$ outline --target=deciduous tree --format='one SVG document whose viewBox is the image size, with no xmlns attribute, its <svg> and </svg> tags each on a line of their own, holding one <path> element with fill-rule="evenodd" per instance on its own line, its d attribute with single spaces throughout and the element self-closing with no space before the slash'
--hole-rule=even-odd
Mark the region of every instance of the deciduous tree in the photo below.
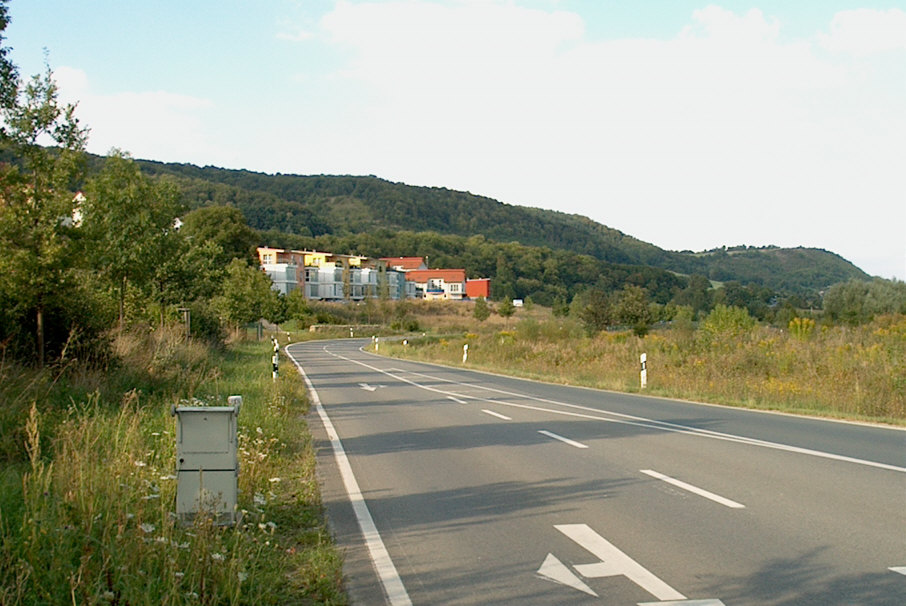
<svg viewBox="0 0 906 606">
<path fill-rule="evenodd" d="M 484 297 L 480 297 L 474 302 L 473 314 L 474 318 L 481 322 L 483 322 L 490 317 L 490 310 L 486 300 Z"/>
<path fill-rule="evenodd" d="M 281 301 L 277 292 L 272 289 L 272 283 L 267 274 L 248 265 L 245 261 L 234 259 L 227 267 L 221 295 L 217 298 L 215 303 L 223 319 L 234 326 L 250 323 L 262 318 L 273 320 L 277 318 L 281 308 Z"/>
<path fill-rule="evenodd" d="M 0 53 L 0 95 L 3 127 L 0 133 L 0 144 L 17 162 L 0 166 L 0 261 L 0 285 L 21 312 L 34 318 L 35 360 L 38 365 L 44 365 L 47 344 L 45 340 L 46 313 L 50 309 L 66 309 L 54 301 L 66 290 L 65 283 L 72 278 L 72 267 L 78 259 L 74 243 L 74 202 L 73 187 L 83 170 L 83 154 L 87 133 L 74 116 L 75 105 L 62 104 L 58 98 L 58 90 L 50 68 L 23 84 L 14 79 L 17 75 L 3 49 Z M 6 26 L 6 5 L 0 3 L 0 26 Z"/>
<path fill-rule="evenodd" d="M 87 253 L 94 269 L 103 276 L 118 294 L 119 320 L 121 327 L 124 320 L 124 304 L 128 285 L 135 285 L 147 295 L 151 292 L 155 276 L 175 254 L 179 254 L 178 246 L 172 241 L 175 219 L 179 210 L 177 191 L 165 184 L 150 181 L 126 153 L 115 150 L 106 160 L 101 173 L 89 182 L 83 207 L 84 222 L 83 229 L 90 244 Z"/>
<path fill-rule="evenodd" d="M 259 240 L 258 234 L 248 226 L 241 210 L 230 206 L 213 206 L 199 208 L 184 215 L 181 232 L 194 243 L 211 242 L 218 244 L 223 251 L 215 260 L 225 267 L 234 257 L 249 261 L 255 261 L 254 252 Z"/>
</svg>

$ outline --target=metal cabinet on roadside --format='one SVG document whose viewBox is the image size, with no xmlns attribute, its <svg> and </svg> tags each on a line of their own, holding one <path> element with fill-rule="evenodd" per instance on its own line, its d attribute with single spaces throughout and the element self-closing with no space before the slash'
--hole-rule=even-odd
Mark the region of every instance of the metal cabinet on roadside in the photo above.
<svg viewBox="0 0 906 606">
<path fill-rule="evenodd" d="M 200 512 L 206 512 L 219 524 L 232 524 L 236 521 L 239 465 L 238 461 L 237 422 L 242 400 L 241 396 L 230 396 L 228 406 L 178 406 L 171 410 L 176 419 L 177 483 L 176 514 L 181 520 L 190 521 Z"/>
</svg>

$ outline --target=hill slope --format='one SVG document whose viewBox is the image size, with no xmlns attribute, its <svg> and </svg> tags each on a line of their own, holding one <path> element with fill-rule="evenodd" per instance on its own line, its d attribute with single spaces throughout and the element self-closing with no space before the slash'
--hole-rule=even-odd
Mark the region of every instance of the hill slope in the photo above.
<svg viewBox="0 0 906 606">
<path fill-rule="evenodd" d="M 177 180 L 190 207 L 230 204 L 241 208 L 252 228 L 311 236 L 330 234 L 340 236 L 384 229 L 433 232 L 467 237 L 480 234 L 490 240 L 567 250 L 616 264 L 649 266 L 683 274 L 701 274 L 713 280 L 757 284 L 784 293 L 814 293 L 842 280 L 869 278 L 864 272 L 836 254 L 819 249 L 744 248 L 696 253 L 667 251 L 579 215 L 511 205 L 471 193 L 394 183 L 376 177 L 271 175 L 240 170 L 140 161 L 143 170 L 150 175 L 166 175 Z"/>
</svg>

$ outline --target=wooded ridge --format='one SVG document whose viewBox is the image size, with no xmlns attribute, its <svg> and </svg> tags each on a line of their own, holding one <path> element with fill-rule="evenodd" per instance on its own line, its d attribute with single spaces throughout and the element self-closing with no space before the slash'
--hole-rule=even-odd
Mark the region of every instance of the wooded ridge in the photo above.
<svg viewBox="0 0 906 606">
<path fill-rule="evenodd" d="M 782 293 L 810 297 L 838 282 L 870 277 L 842 257 L 826 250 L 811 248 L 746 247 L 724 248 L 696 253 L 668 251 L 579 215 L 506 204 L 490 198 L 444 188 L 412 186 L 369 176 L 329 176 L 271 175 L 248 171 L 149 161 L 137 161 L 147 175 L 172 177 L 178 184 L 190 208 L 212 205 L 238 206 L 252 228 L 265 232 L 307 237 L 332 236 L 331 241 L 357 234 L 400 232 L 434 232 L 443 236 L 482 237 L 489 241 L 564 251 L 623 266 L 644 266 L 685 275 L 700 275 L 719 282 L 736 281 L 743 285 L 756 285 Z M 416 254 L 410 250 L 381 251 L 381 254 Z M 355 238 L 350 242 L 362 246 Z"/>
</svg>

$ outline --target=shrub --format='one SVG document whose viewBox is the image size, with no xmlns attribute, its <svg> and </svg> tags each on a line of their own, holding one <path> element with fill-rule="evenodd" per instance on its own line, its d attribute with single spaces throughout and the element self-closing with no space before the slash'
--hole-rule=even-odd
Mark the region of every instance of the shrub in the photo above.
<svg viewBox="0 0 906 606">
<path fill-rule="evenodd" d="M 706 317 L 701 326 L 703 333 L 711 339 L 730 338 L 737 337 L 750 331 L 755 325 L 755 319 L 750 316 L 748 310 L 738 307 L 718 304 Z"/>
</svg>

